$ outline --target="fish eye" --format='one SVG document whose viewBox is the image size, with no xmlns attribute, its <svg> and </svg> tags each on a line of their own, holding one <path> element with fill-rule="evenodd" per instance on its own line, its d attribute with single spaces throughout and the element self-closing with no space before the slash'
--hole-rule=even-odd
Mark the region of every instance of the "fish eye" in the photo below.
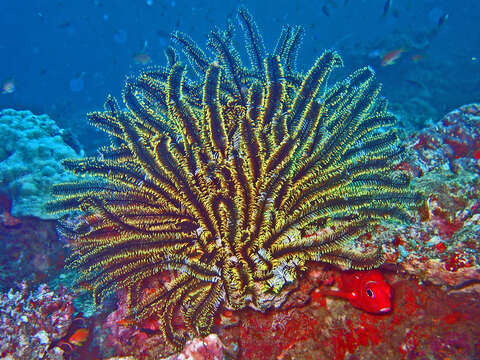
<svg viewBox="0 0 480 360">
<path fill-rule="evenodd" d="M 374 298 L 374 295 L 372 290 L 368 288 L 366 290 L 367 295 L 372 298 Z"/>
</svg>

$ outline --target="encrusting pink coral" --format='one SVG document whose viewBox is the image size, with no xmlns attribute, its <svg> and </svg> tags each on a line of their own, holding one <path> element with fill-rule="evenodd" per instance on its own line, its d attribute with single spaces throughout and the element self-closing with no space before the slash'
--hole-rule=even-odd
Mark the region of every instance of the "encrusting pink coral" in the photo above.
<svg viewBox="0 0 480 360">
<path fill-rule="evenodd" d="M 203 338 L 196 338 L 190 341 L 188 341 L 183 350 L 180 354 L 174 355 L 165 359 L 166 360 L 219 360 L 224 359 L 224 346 L 217 334 L 211 334 Z"/>
</svg>

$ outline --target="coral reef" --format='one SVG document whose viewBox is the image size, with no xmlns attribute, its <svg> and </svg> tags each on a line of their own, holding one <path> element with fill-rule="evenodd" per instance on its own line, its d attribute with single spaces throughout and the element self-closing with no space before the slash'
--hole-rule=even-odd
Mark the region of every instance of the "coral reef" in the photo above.
<svg viewBox="0 0 480 360">
<path fill-rule="evenodd" d="M 129 312 L 127 294 L 125 290 L 119 290 L 117 293 L 117 309 L 109 314 L 106 318 L 100 330 L 99 345 L 103 354 L 110 356 L 116 355 L 119 356 L 132 356 L 136 358 L 146 359 L 153 358 L 159 354 L 165 353 L 167 349 L 164 339 L 159 330 L 159 325 L 157 319 L 152 319 L 142 322 L 138 322 L 128 319 Z"/>
<path fill-rule="evenodd" d="M 17 220 L 14 226 L 6 225 L 0 223 L 0 291 L 6 291 L 20 281 L 25 280 L 29 282 L 29 286 L 35 286 L 43 282 L 48 282 L 63 266 L 67 251 L 64 247 L 64 243 L 58 241 L 55 226 L 55 222 L 51 220 L 42 220 L 35 217 L 23 217 L 21 218 L 14 218 Z M 10 218 L 9 223 L 13 223 Z"/>
<path fill-rule="evenodd" d="M 480 354 L 479 329 L 476 324 L 480 321 L 480 306 L 475 296 L 460 294 L 448 294 L 437 286 L 418 285 L 415 281 L 405 279 L 402 275 L 389 273 L 385 274 L 393 289 L 393 298 L 394 308 L 391 313 L 382 315 L 373 315 L 354 308 L 346 301 L 323 296 L 322 288 L 331 286 L 329 278 L 339 271 L 325 266 L 313 265 L 295 292 L 291 293 L 291 298 L 281 309 L 263 314 L 246 309 L 236 314 L 238 323 L 234 326 L 219 324 L 218 333 L 229 354 L 235 359 L 264 360 L 303 359 L 332 359 L 336 360 L 359 359 L 419 360 L 424 359 L 476 359 Z"/>
<path fill-rule="evenodd" d="M 152 318 L 142 321 L 136 321 L 128 318 L 129 312 L 127 293 L 124 289 L 117 292 L 118 304 L 117 309 L 108 315 L 97 333 L 97 342 L 100 348 L 100 352 L 105 356 L 131 356 L 136 359 L 152 359 L 157 358 L 162 354 L 168 353 L 168 346 L 160 330 L 161 324 L 159 318 Z M 224 346 L 216 334 L 211 334 L 204 338 L 196 338 L 187 342 L 183 350 L 177 354 L 167 358 L 170 360 L 179 359 L 222 359 Z M 153 285 L 151 280 L 149 286 Z M 160 281 L 158 278 L 153 281 Z"/>
<path fill-rule="evenodd" d="M 63 351 L 57 347 L 51 348 L 52 343 L 66 335 L 71 324 L 74 311 L 72 294 L 67 291 L 60 289 L 57 294 L 50 290 L 47 285 L 40 285 L 35 293 L 30 293 L 26 283 L 22 283 L 19 290 L 15 292 L 11 290 L 0 295 L 0 355 L 2 359 L 59 359 L 63 359 Z"/>
<path fill-rule="evenodd" d="M 469 291 L 480 292 L 480 262 L 478 256 L 480 248 L 480 155 L 480 104 L 468 104 L 447 114 L 437 123 L 410 136 L 409 153 L 409 160 L 399 165 L 403 168 L 409 170 L 414 178 L 412 185 L 416 190 L 425 194 L 425 200 L 411 224 L 389 226 L 385 224 L 376 230 L 374 236 L 377 241 L 383 242 L 387 253 L 387 261 L 398 265 L 409 273 L 418 277 L 422 280 L 445 286 L 452 291 Z"/>
<path fill-rule="evenodd" d="M 37 116 L 28 111 L 18 111 L 11 109 L 0 110 L 0 132 L 2 136 L 2 141 L 0 145 L 0 192 L 5 193 L 13 200 L 12 215 L 17 216 L 34 216 L 44 219 L 53 217 L 44 210 L 45 202 L 51 199 L 50 195 L 51 187 L 54 183 L 75 179 L 72 175 L 67 173 L 61 165 L 61 161 L 66 158 L 76 157 L 84 153 L 75 146 L 75 142 L 67 140 L 67 131 L 61 129 L 46 115 Z M 65 141 L 72 143 L 76 150 L 69 145 Z"/>
<path fill-rule="evenodd" d="M 389 112 L 371 68 L 360 69 L 341 82 L 327 86 L 327 79 L 333 69 L 342 65 L 339 54 L 326 50 L 304 76 L 295 70 L 296 55 L 304 30 L 300 27 L 284 27 L 273 54 L 266 54 L 257 26 L 245 9 L 237 13 L 244 33 L 251 67 L 244 66 L 232 41 L 233 25 L 224 32 L 211 31 L 208 42 L 214 56 L 206 55 L 186 34 L 175 32 L 173 38 L 201 80 L 190 79 L 175 50 L 167 48 L 168 67 L 148 70 L 127 81 L 123 94 L 126 112 L 109 96 L 104 111 L 89 114 L 89 121 L 112 136 L 112 146 L 100 149 L 100 156 L 67 161 L 63 164 L 74 173 L 94 177 L 84 181 L 55 185 L 54 192 L 59 198 L 48 205 L 51 211 L 83 210 L 84 222 L 65 231 L 75 239 L 69 266 L 83 270 L 81 280 L 91 283 L 96 301 L 101 301 L 120 288 L 127 288 L 129 306 L 138 320 L 160 316 L 160 330 L 171 345 L 179 349 L 189 337 L 209 335 L 215 314 L 223 302 L 228 309 L 252 308 L 265 310 L 272 306 L 278 293 L 285 285 L 293 282 L 307 261 L 329 262 L 346 268 L 366 269 L 378 266 L 384 260 L 380 250 L 372 246 L 365 252 L 355 250 L 355 240 L 382 220 L 409 220 L 408 209 L 419 200 L 418 194 L 410 191 L 408 175 L 394 167 L 403 154 L 394 125 L 396 118 Z M 170 283 L 151 289 L 145 287 L 145 280 L 164 270 L 174 271 L 175 277 Z"/>
<path fill-rule="evenodd" d="M 447 293 L 439 287 L 430 285 L 421 285 L 414 279 L 406 279 L 402 273 L 384 272 L 393 289 L 393 312 L 382 315 L 373 315 L 354 308 L 347 301 L 325 295 L 323 291 L 333 287 L 340 272 L 328 265 L 311 264 L 307 273 L 297 284 L 282 307 L 262 314 L 248 309 L 235 312 L 225 310 L 215 318 L 215 330 L 224 345 L 223 351 L 227 358 L 255 360 L 310 359 L 331 359 L 338 360 L 379 358 L 393 360 L 410 360 L 430 358 L 475 359 L 480 355 L 479 329 L 476 325 L 480 319 L 480 308 L 475 295 Z M 116 354 L 127 354 L 133 359 L 155 359 L 164 347 L 158 334 L 149 331 L 141 333 L 140 326 L 121 321 L 127 312 L 126 305 L 122 310 L 110 315 L 105 328 L 112 326 L 122 328 L 123 332 L 111 331 L 106 348 L 115 343 Z M 118 297 L 125 300 L 125 291 Z"/>
</svg>

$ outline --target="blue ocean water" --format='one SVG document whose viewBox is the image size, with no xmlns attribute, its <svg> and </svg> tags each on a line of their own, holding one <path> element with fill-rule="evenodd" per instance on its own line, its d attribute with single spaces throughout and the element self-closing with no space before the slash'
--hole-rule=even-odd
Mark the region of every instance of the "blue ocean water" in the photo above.
<svg viewBox="0 0 480 360">
<path fill-rule="evenodd" d="M 457 2 L 445 0 L 394 0 L 386 13 L 384 0 L 261 1 L 109 0 L 73 1 L 4 1 L 0 2 L 0 80 L 4 82 L 13 79 L 16 91 L 0 95 L 0 108 L 30 109 L 35 113 L 46 113 L 56 120 L 60 127 L 71 129 L 82 137 L 92 130 L 86 126 L 84 113 L 101 108 L 107 93 L 119 96 L 126 75 L 133 74 L 144 66 L 135 62 L 135 55 L 148 54 L 152 64 L 165 64 L 163 50 L 170 42 L 169 33 L 177 29 L 189 34 L 200 44 L 204 45 L 209 31 L 215 26 L 225 28 L 228 17 L 235 20 L 234 12 L 241 4 L 249 8 L 264 36 L 267 48 L 273 48 L 278 33 L 284 24 L 301 24 L 306 30 L 299 60 L 299 68 L 307 69 L 313 61 L 324 49 L 333 48 L 339 51 L 344 59 L 346 73 L 361 66 L 370 65 L 376 70 L 379 81 L 384 84 L 385 95 L 391 102 L 407 107 L 407 114 L 416 118 L 409 121 L 419 124 L 430 119 L 436 120 L 449 110 L 480 98 L 480 33 L 477 22 L 480 11 L 480 3 L 474 0 Z M 393 66 L 380 66 L 382 56 L 395 49 L 406 50 Z M 237 33 L 236 42 L 242 42 L 242 35 Z"/>
</svg>

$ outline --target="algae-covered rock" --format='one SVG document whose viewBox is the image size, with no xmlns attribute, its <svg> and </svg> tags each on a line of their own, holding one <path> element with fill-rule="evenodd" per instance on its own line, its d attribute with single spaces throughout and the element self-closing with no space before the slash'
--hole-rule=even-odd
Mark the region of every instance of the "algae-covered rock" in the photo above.
<svg viewBox="0 0 480 360">
<path fill-rule="evenodd" d="M 71 147 L 77 144 L 67 145 L 64 140 L 67 134 L 65 130 L 59 128 L 54 121 L 46 115 L 35 115 L 28 111 L 18 111 L 11 109 L 0 110 L 0 132 L 1 136 L 0 147 L 0 192 L 7 194 L 13 201 L 12 215 L 17 216 L 34 216 L 45 219 L 54 217 L 44 211 L 44 203 L 50 199 L 50 191 L 52 184 L 72 180 L 74 175 L 66 173 L 61 164 L 62 159 L 75 157 L 82 155 L 82 151 L 77 149 L 78 153 Z"/>
<path fill-rule="evenodd" d="M 420 131 L 412 133 L 407 146 L 411 155 L 410 160 L 400 165 L 412 173 L 412 187 L 424 195 L 424 202 L 409 224 L 388 224 L 382 228 L 378 228 L 374 235 L 375 241 L 383 243 L 387 257 L 387 262 L 395 263 L 400 268 L 424 281 L 444 286 L 451 291 L 458 291 L 480 293 L 480 246 L 480 102 L 462 106 L 447 114 L 438 122 Z"/>
</svg>

